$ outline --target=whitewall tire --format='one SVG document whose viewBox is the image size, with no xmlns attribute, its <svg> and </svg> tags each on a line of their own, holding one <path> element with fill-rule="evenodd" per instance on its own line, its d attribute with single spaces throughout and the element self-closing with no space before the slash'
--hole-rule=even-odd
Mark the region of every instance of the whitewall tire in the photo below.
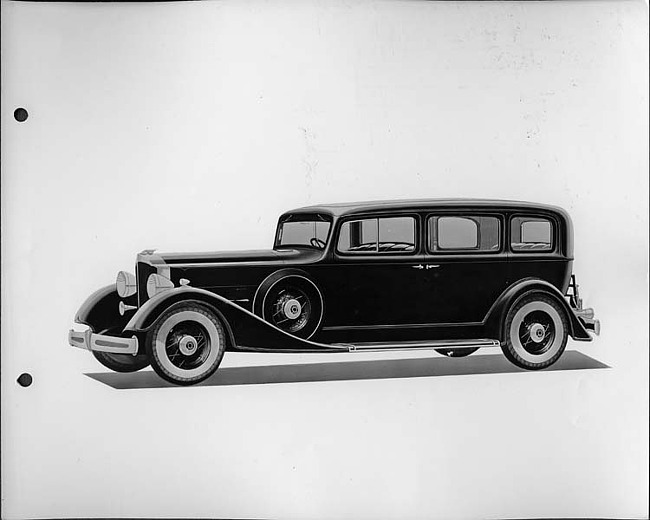
<svg viewBox="0 0 650 520">
<path fill-rule="evenodd" d="M 568 323 L 564 309 L 553 297 L 537 293 L 522 297 L 510 309 L 505 320 L 505 340 L 502 344 L 502 349 L 506 357 L 516 365 L 524 369 L 533 370 L 547 368 L 557 361 L 565 350 L 568 338 Z"/>
<path fill-rule="evenodd" d="M 153 369 L 164 379 L 178 385 L 191 385 L 207 379 L 217 370 L 225 351 L 226 339 L 224 327 L 219 318 L 205 306 L 191 301 L 171 308 L 160 317 L 147 336 L 146 347 Z"/>
</svg>

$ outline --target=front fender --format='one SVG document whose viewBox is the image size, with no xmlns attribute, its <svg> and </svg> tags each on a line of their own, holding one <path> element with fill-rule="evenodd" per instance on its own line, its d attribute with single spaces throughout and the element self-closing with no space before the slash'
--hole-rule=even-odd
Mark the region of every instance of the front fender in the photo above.
<svg viewBox="0 0 650 520">
<path fill-rule="evenodd" d="M 125 326 L 125 331 L 132 333 L 144 333 L 150 330 L 164 312 L 174 306 L 189 302 L 201 303 L 212 309 L 224 322 L 228 330 L 231 346 L 236 349 L 282 352 L 298 351 L 303 352 L 346 351 L 348 347 L 322 344 L 295 337 L 270 324 L 254 314 L 217 294 L 201 289 L 184 286 L 165 291 L 155 296 L 143 304 Z"/>
<path fill-rule="evenodd" d="M 519 298 L 525 294 L 533 292 L 542 292 L 551 296 L 562 306 L 565 311 L 569 324 L 569 334 L 574 340 L 583 341 L 591 341 L 592 339 L 585 327 L 570 307 L 563 294 L 554 286 L 548 282 L 540 279 L 530 278 L 518 282 L 505 290 L 497 300 L 488 313 L 485 320 L 489 330 L 494 331 L 502 341 L 504 338 L 504 332 L 503 328 L 506 314 L 511 306 Z"/>
<path fill-rule="evenodd" d="M 116 328 L 122 328 L 125 324 L 127 319 L 119 314 L 119 307 L 120 298 L 117 292 L 115 284 L 111 284 L 96 291 L 87 298 L 76 313 L 74 322 L 87 325 L 96 333 L 106 330 Z"/>
</svg>

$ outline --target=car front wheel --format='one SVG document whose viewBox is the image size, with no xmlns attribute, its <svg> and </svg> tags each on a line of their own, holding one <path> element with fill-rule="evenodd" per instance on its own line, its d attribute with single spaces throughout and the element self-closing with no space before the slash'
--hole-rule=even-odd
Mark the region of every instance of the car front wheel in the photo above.
<svg viewBox="0 0 650 520">
<path fill-rule="evenodd" d="M 226 343 L 224 327 L 219 318 L 205 306 L 193 303 L 184 303 L 168 310 L 159 318 L 147 337 L 146 348 L 153 368 L 163 379 L 178 385 L 191 385 L 207 379 L 216 371 L 224 354 Z"/>
<path fill-rule="evenodd" d="M 530 370 L 535 370 L 547 368 L 557 361 L 565 350 L 568 337 L 568 322 L 563 309 L 552 297 L 543 295 L 529 295 L 522 298 L 513 305 L 507 315 L 505 323 L 505 340 L 502 344 L 502 349 L 506 357 L 517 366 Z"/>
</svg>

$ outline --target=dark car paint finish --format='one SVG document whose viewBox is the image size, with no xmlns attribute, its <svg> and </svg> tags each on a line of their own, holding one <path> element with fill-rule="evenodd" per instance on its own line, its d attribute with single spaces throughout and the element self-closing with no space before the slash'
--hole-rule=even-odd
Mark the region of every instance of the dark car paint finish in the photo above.
<svg viewBox="0 0 650 520">
<path fill-rule="evenodd" d="M 569 336 L 578 341 L 592 341 L 591 333 L 600 334 L 600 324 L 591 308 L 584 308 L 573 273 L 573 228 L 568 214 L 560 208 L 523 202 L 461 199 L 432 199 L 309 206 L 285 213 L 279 218 L 273 250 L 202 253 L 158 253 L 148 249 L 137 255 L 135 275 L 121 270 L 114 284 L 94 292 L 79 309 L 74 321 L 89 326 L 83 331 L 69 330 L 68 344 L 92 351 L 98 361 L 111 370 L 130 373 L 151 365 L 158 375 L 174 384 L 185 385 L 201 382 L 216 371 L 226 350 L 279 352 L 341 352 L 432 349 L 445 356 L 463 357 L 483 347 L 500 347 L 506 357 L 518 367 L 535 371 L 552 365 L 563 353 Z"/>
<path fill-rule="evenodd" d="M 171 279 L 177 286 L 182 278 L 188 279 L 193 287 L 199 287 L 219 294 L 250 310 L 256 290 L 265 278 L 276 270 L 288 267 L 306 267 L 322 259 L 321 251 L 302 249 L 251 251 L 219 253 L 181 254 L 164 254 L 159 256 L 171 269 Z"/>
<path fill-rule="evenodd" d="M 280 216 L 279 223 L 294 215 L 323 215 L 332 221 L 328 242 L 324 250 L 307 247 L 276 248 L 268 251 L 173 254 L 156 255 L 158 261 L 169 269 L 169 277 L 177 288 L 185 278 L 193 288 L 200 288 L 218 295 L 249 311 L 255 311 L 253 305 L 260 286 L 267 277 L 287 269 L 298 270 L 318 287 L 324 302 L 324 311 L 321 325 L 310 341 L 326 343 L 361 341 L 386 341 L 476 337 L 499 337 L 498 323 L 490 323 L 489 317 L 496 315 L 493 308 L 508 288 L 527 278 L 548 282 L 562 296 L 566 294 L 571 275 L 573 248 L 573 233 L 570 219 L 562 209 L 544 205 L 503 201 L 487 201 L 462 199 L 323 205 L 297 209 Z M 410 215 L 417 221 L 416 245 L 413 252 L 345 254 L 336 251 L 337 238 L 343 223 L 354 219 L 395 216 Z M 496 251 L 442 253 L 429 251 L 427 246 L 428 218 L 433 215 L 495 215 L 501 220 L 499 247 Z M 510 249 L 510 217 L 516 215 L 534 215 L 552 219 L 554 241 L 552 250 L 544 253 L 515 252 Z M 140 306 L 147 300 L 144 284 L 148 275 L 155 271 L 144 256 L 137 269 Z M 236 337 L 234 347 L 240 344 Z"/>
</svg>

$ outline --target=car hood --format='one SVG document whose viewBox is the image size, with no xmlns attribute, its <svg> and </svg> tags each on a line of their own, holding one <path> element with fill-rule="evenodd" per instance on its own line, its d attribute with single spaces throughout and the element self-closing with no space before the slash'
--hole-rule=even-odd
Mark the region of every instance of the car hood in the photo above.
<svg viewBox="0 0 650 520">
<path fill-rule="evenodd" d="M 218 252 L 190 253 L 167 253 L 157 254 L 167 265 L 191 264 L 240 263 L 256 262 L 267 263 L 280 263 L 309 262 L 318 260 L 323 255 L 323 251 L 305 248 L 305 249 L 261 250 L 232 251 Z"/>
</svg>

